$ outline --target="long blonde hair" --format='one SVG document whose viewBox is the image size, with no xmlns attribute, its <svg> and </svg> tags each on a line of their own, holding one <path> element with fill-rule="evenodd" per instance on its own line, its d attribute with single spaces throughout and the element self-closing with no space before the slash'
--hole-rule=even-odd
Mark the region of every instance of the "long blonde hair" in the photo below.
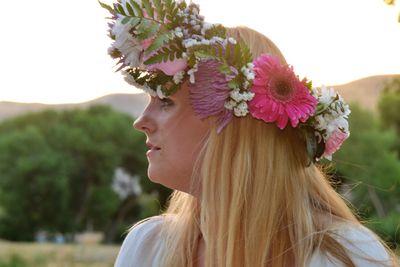
<svg viewBox="0 0 400 267">
<path fill-rule="evenodd" d="M 336 223 L 342 222 L 360 224 L 342 198 L 332 187 L 323 172 L 314 165 L 307 167 L 306 147 L 304 138 L 299 130 L 288 127 L 281 131 L 276 126 L 248 117 L 234 118 L 221 133 L 217 134 L 215 129 L 211 129 L 194 172 L 200 175 L 201 192 L 199 198 L 177 191 L 171 196 L 168 209 L 164 213 L 165 218 L 162 230 L 163 248 L 162 262 L 166 267 L 194 266 L 199 238 L 203 238 L 205 243 L 204 263 L 206 267 L 305 266 L 316 248 L 328 253 L 350 267 L 354 265 L 344 248 L 330 235 Z M 279 56 L 285 62 L 281 53 L 271 41 L 262 35 L 248 28 L 241 27 L 229 29 L 228 35 L 245 40 L 255 56 L 264 53 L 271 53 Z"/>
</svg>

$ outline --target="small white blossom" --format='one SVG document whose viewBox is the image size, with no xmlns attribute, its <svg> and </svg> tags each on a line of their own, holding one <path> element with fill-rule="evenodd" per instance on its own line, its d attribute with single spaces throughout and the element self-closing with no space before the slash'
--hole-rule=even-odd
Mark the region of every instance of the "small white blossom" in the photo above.
<svg viewBox="0 0 400 267">
<path fill-rule="evenodd" d="M 229 101 L 225 101 L 224 106 L 226 109 L 233 110 L 233 108 L 237 106 L 237 102 L 233 101 L 235 100 L 230 99 Z"/>
<path fill-rule="evenodd" d="M 239 89 L 233 89 L 232 91 L 231 89 L 230 96 L 234 101 L 238 102 L 242 101 L 242 96 L 239 91 Z"/>
<path fill-rule="evenodd" d="M 185 72 L 183 71 L 179 71 L 181 72 L 177 72 L 173 77 L 173 80 L 175 84 L 177 84 L 181 83 L 182 79 L 183 79 Z"/>
<path fill-rule="evenodd" d="M 246 92 L 245 95 L 245 99 L 243 100 L 248 101 L 252 100 L 255 95 L 253 92 Z"/>
<path fill-rule="evenodd" d="M 213 36 L 211 40 L 214 42 L 223 43 L 224 41 L 224 39 L 218 36 L 214 36 L 214 38 Z"/>
<path fill-rule="evenodd" d="M 249 88 L 250 84 L 251 83 L 247 80 L 245 80 L 243 84 L 243 85 L 245 89 Z"/>
<path fill-rule="evenodd" d="M 234 39 L 235 38 L 229 37 L 228 39 L 228 43 L 229 42 L 234 45 L 238 42 Z"/>
<path fill-rule="evenodd" d="M 201 32 L 204 36 L 205 34 L 205 32 L 213 27 L 213 24 L 209 23 L 203 23 L 203 28 L 202 26 Z"/>
<path fill-rule="evenodd" d="M 248 73 L 246 76 L 247 79 L 251 81 L 255 79 L 255 74 L 253 73 Z"/>
<path fill-rule="evenodd" d="M 161 99 L 167 98 L 166 97 L 163 92 L 160 84 L 159 86 L 158 84 L 157 88 L 157 92 L 156 90 L 157 96 Z"/>
<path fill-rule="evenodd" d="M 318 99 L 320 103 L 326 106 L 330 105 L 334 100 L 335 99 L 337 94 L 333 89 L 334 88 L 327 88 L 324 86 L 322 86 L 321 89 L 319 99 Z"/>
<path fill-rule="evenodd" d="M 197 31 L 200 31 L 201 30 L 201 26 L 200 25 L 197 25 L 193 26 L 193 29 Z"/>
<path fill-rule="evenodd" d="M 235 107 L 234 108 L 234 115 L 240 117 L 246 116 L 248 112 L 248 107 L 246 102 L 242 102 L 240 103 Z"/>
<path fill-rule="evenodd" d="M 190 83 L 193 83 L 191 84 L 195 83 L 195 78 L 194 73 L 197 72 L 198 68 L 198 66 L 196 63 L 191 70 L 190 68 L 187 73 L 189 75 L 189 79 Z"/>
</svg>

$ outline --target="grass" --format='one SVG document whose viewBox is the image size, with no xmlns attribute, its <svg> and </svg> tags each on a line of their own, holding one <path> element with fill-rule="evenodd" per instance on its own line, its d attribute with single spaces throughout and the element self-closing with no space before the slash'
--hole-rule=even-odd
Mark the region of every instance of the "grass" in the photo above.
<svg viewBox="0 0 400 267">
<path fill-rule="evenodd" d="M 81 267 L 85 266 L 92 267 L 112 267 L 118 252 L 120 246 L 100 245 L 84 245 L 78 244 L 74 245 L 66 244 L 68 245 L 25 243 L 19 243 L 0 241 L 0 267 Z"/>
</svg>

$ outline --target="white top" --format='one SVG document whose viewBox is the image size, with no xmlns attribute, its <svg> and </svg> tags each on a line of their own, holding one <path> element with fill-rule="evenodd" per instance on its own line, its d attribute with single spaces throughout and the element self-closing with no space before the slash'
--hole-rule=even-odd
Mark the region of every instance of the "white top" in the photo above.
<svg viewBox="0 0 400 267">
<path fill-rule="evenodd" d="M 126 237 L 120 250 L 116 261 L 114 267 L 159 267 L 161 250 L 160 241 L 157 235 L 160 231 L 163 218 L 160 216 L 150 218 L 146 221 L 136 226 Z M 373 233 L 365 227 L 356 225 L 344 224 L 337 231 L 338 236 L 336 240 L 346 248 L 351 258 L 357 267 L 380 267 L 385 266 L 366 260 L 365 258 L 377 261 L 389 262 L 390 258 L 388 254 L 382 245 L 375 237 Z M 308 266 L 309 267 L 343 267 L 343 264 L 336 260 L 326 256 L 317 250 L 313 255 Z M 340 238 L 340 236 L 344 237 L 347 239 Z"/>
</svg>

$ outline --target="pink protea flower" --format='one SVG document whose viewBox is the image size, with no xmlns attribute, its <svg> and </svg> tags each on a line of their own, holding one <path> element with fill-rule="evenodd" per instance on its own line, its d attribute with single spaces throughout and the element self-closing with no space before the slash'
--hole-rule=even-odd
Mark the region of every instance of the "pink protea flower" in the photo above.
<svg viewBox="0 0 400 267">
<path fill-rule="evenodd" d="M 275 122 L 280 129 L 284 129 L 290 119 L 291 127 L 296 127 L 300 121 L 304 122 L 314 113 L 317 103 L 317 99 L 313 97 L 304 82 L 299 80 L 290 66 L 281 64 L 278 57 L 268 54 L 263 54 L 254 60 L 254 64 L 255 78 L 250 91 L 256 94 L 249 104 L 249 110 L 253 117 L 264 120 L 266 122 Z"/>
<path fill-rule="evenodd" d="M 195 75 L 196 82 L 193 84 L 189 84 L 190 94 L 190 98 L 193 109 L 198 116 L 202 119 L 212 116 L 217 116 L 217 131 L 219 134 L 222 130 L 229 122 L 232 118 L 232 112 L 224 107 L 224 103 L 229 97 L 230 89 L 228 85 L 229 80 L 233 78 L 229 75 L 225 75 L 218 70 L 220 63 L 215 60 L 206 60 L 198 62 L 198 69 Z"/>
</svg>

